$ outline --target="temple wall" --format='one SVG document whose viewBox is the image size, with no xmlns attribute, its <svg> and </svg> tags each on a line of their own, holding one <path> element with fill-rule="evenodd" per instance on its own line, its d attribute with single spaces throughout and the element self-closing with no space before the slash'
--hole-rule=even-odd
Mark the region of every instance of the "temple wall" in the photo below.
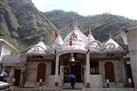
<svg viewBox="0 0 137 91">
<path fill-rule="evenodd" d="M 91 82 L 90 87 L 93 88 L 102 88 L 103 86 L 102 75 L 97 75 L 99 74 L 95 75 L 90 75 L 90 84 Z"/>
<path fill-rule="evenodd" d="M 133 77 L 134 83 L 135 88 L 137 88 L 137 28 L 132 28 L 134 29 L 127 29 L 130 30 L 126 32 L 127 35 L 128 45 L 130 56 L 131 65 Z"/>
<path fill-rule="evenodd" d="M 122 61 L 114 60 L 105 60 L 103 61 L 99 61 L 99 70 L 101 75 L 102 75 L 104 87 L 106 86 L 105 75 L 105 63 L 108 62 L 112 62 L 114 64 L 114 68 L 115 82 L 111 82 L 110 85 L 112 87 L 123 87 L 126 80 L 125 73 L 124 63 Z"/>
<path fill-rule="evenodd" d="M 38 85 L 37 78 L 37 68 L 40 63 L 45 63 L 43 62 L 28 62 L 27 65 L 26 69 L 27 71 L 27 80 L 26 84 L 27 86 L 31 86 Z M 48 79 L 49 74 L 50 76 L 51 70 L 51 63 L 47 62 L 45 62 L 46 66 L 46 72 L 45 83 L 47 83 Z"/>
</svg>

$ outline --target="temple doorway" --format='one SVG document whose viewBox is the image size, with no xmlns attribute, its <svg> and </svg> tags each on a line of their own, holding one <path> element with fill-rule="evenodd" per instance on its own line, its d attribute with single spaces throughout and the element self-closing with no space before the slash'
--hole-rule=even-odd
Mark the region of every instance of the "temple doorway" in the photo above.
<svg viewBox="0 0 137 91">
<path fill-rule="evenodd" d="M 81 82 L 81 66 L 80 62 L 78 62 L 73 64 L 72 64 L 70 68 L 71 68 L 71 73 L 75 75 L 76 77 L 76 82 Z"/>
<path fill-rule="evenodd" d="M 77 83 L 82 82 L 82 75 L 81 68 L 82 70 L 81 65 L 81 63 L 80 62 L 76 62 L 74 63 L 67 63 L 70 65 L 64 65 L 64 82 L 69 82 L 68 77 L 69 74 L 74 74 L 76 77 L 76 82 L 79 82 Z"/>
<path fill-rule="evenodd" d="M 115 82 L 115 78 L 114 69 L 114 64 L 111 62 L 106 62 L 105 65 L 105 79 L 109 79 L 110 82 Z"/>
<path fill-rule="evenodd" d="M 20 70 L 15 70 L 14 75 L 15 80 L 15 84 L 13 85 L 18 86 L 19 86 L 20 82 L 20 80 L 21 70 L 19 69 Z"/>
<path fill-rule="evenodd" d="M 38 82 L 41 78 L 43 82 L 45 82 L 46 74 L 46 64 L 42 63 L 41 62 L 38 66 L 37 73 L 37 80 Z"/>
</svg>

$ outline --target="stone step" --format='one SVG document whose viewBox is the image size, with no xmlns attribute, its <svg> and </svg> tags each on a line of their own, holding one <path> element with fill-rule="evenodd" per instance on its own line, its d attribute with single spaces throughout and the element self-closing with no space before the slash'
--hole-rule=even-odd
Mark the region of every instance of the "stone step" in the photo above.
<svg viewBox="0 0 137 91">
<path fill-rule="evenodd" d="M 75 88 L 83 88 L 84 87 L 84 83 L 75 83 Z M 64 83 L 63 86 L 63 88 L 67 88 L 66 89 L 68 88 L 69 90 L 71 88 L 71 84 L 69 83 Z"/>
<path fill-rule="evenodd" d="M 83 89 L 78 88 L 70 89 L 72 88 L 65 89 L 67 88 L 60 90 L 62 91 L 81 91 Z"/>
</svg>

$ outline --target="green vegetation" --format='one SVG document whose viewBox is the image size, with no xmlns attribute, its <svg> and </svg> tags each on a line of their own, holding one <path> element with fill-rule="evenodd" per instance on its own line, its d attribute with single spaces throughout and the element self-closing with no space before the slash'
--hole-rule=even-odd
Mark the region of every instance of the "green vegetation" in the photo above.
<svg viewBox="0 0 137 91">
<path fill-rule="evenodd" d="M 122 28 L 127 28 L 133 26 L 137 24 L 137 21 L 136 20 L 132 20 L 124 17 L 123 16 L 119 16 L 106 13 L 98 15 L 90 16 L 86 16 L 88 17 L 82 16 L 80 15 L 75 12 L 65 12 L 61 10 L 53 10 L 55 11 L 46 12 L 45 14 L 49 20 L 55 24 L 55 26 L 57 26 L 60 30 L 63 35 L 68 33 L 70 29 L 70 27 L 69 26 L 72 21 L 77 20 L 79 23 L 80 29 L 85 33 L 89 28 L 92 29 L 92 32 L 96 39 L 100 40 L 101 41 L 106 41 L 108 38 L 109 33 L 113 33 L 112 34 L 113 37 L 117 35 Z"/>
<path fill-rule="evenodd" d="M 9 42 L 21 51 L 35 44 L 40 41 L 41 37 L 43 37 L 47 45 L 50 41 L 54 40 L 53 39 L 51 34 L 56 30 L 56 27 L 49 21 L 48 20 L 45 15 L 41 12 L 37 10 L 31 1 L 30 2 L 26 2 L 26 0 L 17 1 L 15 0 L 0 0 L 0 38 L 3 38 Z"/>
<path fill-rule="evenodd" d="M 120 16 L 113 15 L 105 13 L 105 14 L 98 15 L 92 16 L 87 16 L 87 17 L 77 14 L 79 13 L 73 12 L 65 12 L 60 10 L 56 10 L 44 13 L 38 11 L 31 1 L 30 2 L 26 2 L 26 0 L 22 0 L 19 2 L 15 0 L 0 0 L 0 38 L 4 38 L 6 40 L 22 52 L 23 51 L 29 48 L 40 41 L 40 40 L 42 36 L 44 41 L 47 45 L 54 41 L 53 35 L 52 37 L 53 32 L 57 31 L 57 30 L 61 32 L 61 34 L 63 37 L 71 31 L 70 26 L 71 23 L 76 20 L 79 22 L 80 29 L 85 33 L 87 30 L 87 29 L 91 28 L 92 30 L 92 32 L 96 39 L 100 40 L 101 41 L 106 41 L 108 38 L 108 34 L 111 32 L 115 38 L 116 40 L 121 42 L 121 39 L 119 35 L 118 35 L 121 28 L 126 28 L 137 24 L 137 20 L 133 20 Z M 55 28 L 57 27 L 58 29 Z"/>
</svg>

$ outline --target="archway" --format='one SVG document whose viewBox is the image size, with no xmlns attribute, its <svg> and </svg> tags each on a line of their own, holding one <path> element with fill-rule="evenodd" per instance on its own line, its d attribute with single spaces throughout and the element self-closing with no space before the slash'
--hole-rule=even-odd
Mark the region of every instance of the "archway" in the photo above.
<svg viewBox="0 0 137 91">
<path fill-rule="evenodd" d="M 42 63 L 41 62 L 38 66 L 37 73 L 37 80 L 38 82 L 41 78 L 43 82 L 45 82 L 46 74 L 46 64 Z"/>
<path fill-rule="evenodd" d="M 114 64 L 111 62 L 106 62 L 105 65 L 105 79 L 109 79 L 110 82 L 115 82 L 114 67 Z"/>
</svg>

